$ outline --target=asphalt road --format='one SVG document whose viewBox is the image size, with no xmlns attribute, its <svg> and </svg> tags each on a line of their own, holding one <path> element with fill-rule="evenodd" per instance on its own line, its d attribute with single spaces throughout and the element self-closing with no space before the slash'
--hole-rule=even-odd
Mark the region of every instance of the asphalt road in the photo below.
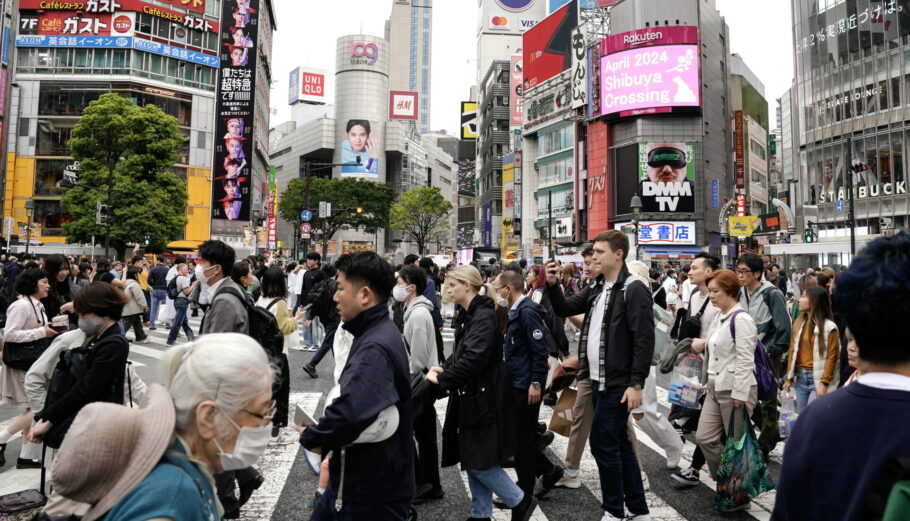
<svg viewBox="0 0 910 521">
<path fill-rule="evenodd" d="M 703 484 L 681 490 L 670 477 L 662 451 L 639 430 L 641 464 L 649 479 L 648 503 L 654 520 L 734 520 L 769 519 L 774 499 L 773 491 L 757 498 L 748 512 L 721 515 L 713 510 L 713 484 L 703 471 Z M 267 479 L 266 484 L 257 491 L 242 512 L 243 520 L 298 521 L 310 517 L 304 505 L 316 489 L 317 479 L 309 470 L 296 443 L 270 447 L 260 462 L 260 469 Z M 583 486 L 576 490 L 556 489 L 543 499 L 533 519 L 539 520 L 594 521 L 601 519 L 599 481 L 594 460 L 586 449 L 581 471 Z M 324 396 L 332 386 L 333 359 L 328 355 L 318 367 L 319 378 L 311 379 L 300 369 L 313 353 L 292 350 L 289 356 L 292 372 L 291 393 L 291 412 L 296 402 L 313 414 L 321 412 Z M 416 506 L 420 520 L 462 520 L 470 516 L 470 500 L 465 477 L 457 468 L 446 468 L 440 471 L 445 498 Z M 6 450 L 7 462 L 0 470 L 0 494 L 37 487 L 40 474 L 38 470 L 15 470 L 15 459 L 19 452 L 21 437 L 10 441 Z M 131 357 L 141 378 L 147 382 L 159 382 L 157 362 L 164 350 L 166 330 L 150 331 L 153 341 L 148 344 L 131 346 Z M 547 450 L 551 460 L 559 464 L 565 454 L 567 439 L 557 435 L 555 441 Z M 666 415 L 666 390 L 668 378 L 658 378 L 658 399 L 660 410 Z M 19 413 L 16 407 L 0 406 L 0 428 Z M 782 445 L 772 454 L 771 473 L 778 476 Z M 685 444 L 683 467 L 687 466 L 694 446 L 690 441 Z M 440 433 L 446 402 L 440 401 L 437 406 Z M 445 333 L 447 355 L 451 351 L 453 341 L 450 330 Z M 548 421 L 553 410 L 542 406 L 541 421 Z M 496 511 L 495 519 L 509 519 L 509 512 Z M 191 319 L 194 330 L 199 325 L 197 319 Z"/>
</svg>

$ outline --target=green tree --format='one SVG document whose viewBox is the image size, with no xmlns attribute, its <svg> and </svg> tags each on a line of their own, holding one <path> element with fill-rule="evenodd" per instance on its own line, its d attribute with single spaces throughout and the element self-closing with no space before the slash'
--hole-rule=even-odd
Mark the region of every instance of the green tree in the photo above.
<svg viewBox="0 0 910 521">
<path fill-rule="evenodd" d="M 395 195 L 393 188 L 383 183 L 348 177 L 332 179 L 313 177 L 309 178 L 309 209 L 315 214 L 311 222 L 313 228 L 323 230 L 325 242 L 329 240 L 341 229 L 360 229 L 368 233 L 374 233 L 378 230 L 389 226 L 390 211 Z M 307 208 L 305 204 L 306 198 L 307 180 L 298 178 L 290 181 L 287 188 L 279 197 L 279 213 L 282 218 L 297 230 L 302 222 L 300 218 L 301 211 Z M 320 219 L 318 215 L 319 201 L 329 202 L 332 206 L 332 217 Z M 356 211 L 357 207 L 362 209 L 361 214 Z"/>
<path fill-rule="evenodd" d="M 448 229 L 448 221 L 453 205 L 443 197 L 439 189 L 435 187 L 419 187 L 400 194 L 396 203 L 392 205 L 391 214 L 391 229 L 401 230 L 418 245 L 419 254 L 424 255 L 426 243 L 440 237 L 448 237 L 452 231 Z"/>
<path fill-rule="evenodd" d="M 186 182 L 170 169 L 178 160 L 180 148 L 186 140 L 181 136 L 177 120 L 152 105 L 137 107 L 128 99 L 110 92 L 89 104 L 79 122 L 75 126 L 68 144 L 73 156 L 79 163 L 79 185 L 67 191 L 61 203 L 62 209 L 74 220 L 62 226 L 68 242 L 89 243 L 93 235 L 97 241 L 103 241 L 105 226 L 96 224 L 96 203 L 108 204 L 109 177 L 113 178 L 110 243 L 121 257 L 128 243 L 142 244 L 148 239 L 147 251 L 160 252 L 171 242 L 179 238 L 187 223 L 185 209 L 188 199 Z M 102 189 L 94 190 L 85 186 Z"/>
</svg>

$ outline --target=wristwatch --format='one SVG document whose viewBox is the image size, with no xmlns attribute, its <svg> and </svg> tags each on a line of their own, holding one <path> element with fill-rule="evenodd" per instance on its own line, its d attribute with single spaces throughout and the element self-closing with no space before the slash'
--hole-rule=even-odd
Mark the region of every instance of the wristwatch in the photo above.
<svg viewBox="0 0 910 521">
<path fill-rule="evenodd" d="M 531 383 L 531 387 L 532 387 L 536 390 L 540 390 L 541 386 L 540 382 L 537 382 L 535 381 Z"/>
</svg>

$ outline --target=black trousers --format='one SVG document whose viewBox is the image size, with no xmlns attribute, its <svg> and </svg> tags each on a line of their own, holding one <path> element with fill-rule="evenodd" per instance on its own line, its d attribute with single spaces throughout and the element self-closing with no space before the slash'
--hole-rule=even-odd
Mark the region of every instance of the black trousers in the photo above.
<svg viewBox="0 0 910 521">
<path fill-rule="evenodd" d="M 276 361 L 280 370 L 280 379 L 273 382 L 273 398 L 276 402 L 276 411 L 273 420 L 273 426 L 284 427 L 288 426 L 289 412 L 290 374 L 288 358 L 283 352 Z"/>
<path fill-rule="evenodd" d="M 435 338 L 437 347 L 438 355 L 438 361 L 440 364 L 445 360 L 444 351 L 444 346 L 443 339 L 441 333 L 441 329 L 436 327 L 435 334 Z"/>
<path fill-rule="evenodd" d="M 415 460 L 415 474 L 417 486 L 428 484 L 436 488 L 441 488 L 439 462 L 439 455 L 436 431 L 436 411 L 431 402 L 428 406 L 423 408 L 421 413 L 414 420 L 414 434 L 416 441 L 417 458 Z"/>
<path fill-rule="evenodd" d="M 235 471 L 227 471 L 213 475 L 216 482 L 217 494 L 225 510 L 231 510 L 234 508 L 239 508 L 239 501 L 236 495 L 236 490 L 235 483 L 247 483 L 256 478 L 259 473 L 252 467 L 248 467 L 243 469 Z"/>
<path fill-rule="evenodd" d="M 528 405 L 528 394 L 527 389 L 513 389 L 513 410 L 515 418 L 516 441 L 515 467 L 518 478 L 518 486 L 527 494 L 533 495 L 537 476 L 552 473 L 555 466 L 537 446 L 538 434 L 536 429 L 541 402 L 533 405 Z"/>
<path fill-rule="evenodd" d="M 142 314 L 136 314 L 122 317 L 124 332 L 126 332 L 132 327 L 134 330 L 135 336 L 135 340 L 139 341 L 145 339 L 147 336 L 143 329 L 142 323 L 143 321 Z"/>
</svg>

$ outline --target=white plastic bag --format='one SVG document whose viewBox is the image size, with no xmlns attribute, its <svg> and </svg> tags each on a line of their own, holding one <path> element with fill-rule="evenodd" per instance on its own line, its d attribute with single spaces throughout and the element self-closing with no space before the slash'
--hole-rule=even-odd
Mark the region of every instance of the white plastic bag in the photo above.
<svg viewBox="0 0 910 521">
<path fill-rule="evenodd" d="M 701 383 L 701 376 L 704 362 L 700 356 L 690 353 L 681 356 L 675 367 L 671 378 L 668 395 L 668 402 L 688 408 L 697 409 L 701 408 L 700 398 L 704 391 L 704 387 Z"/>
</svg>

